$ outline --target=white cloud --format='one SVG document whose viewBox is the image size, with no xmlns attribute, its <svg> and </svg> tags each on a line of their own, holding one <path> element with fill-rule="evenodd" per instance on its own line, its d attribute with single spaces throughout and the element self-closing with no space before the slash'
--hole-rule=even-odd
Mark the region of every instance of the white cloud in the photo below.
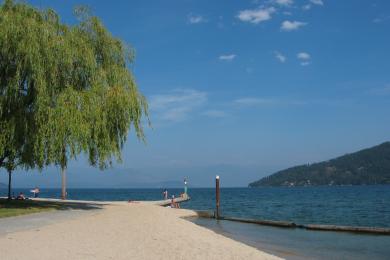
<svg viewBox="0 0 390 260">
<path fill-rule="evenodd" d="M 310 60 L 311 58 L 310 54 L 309 54 L 305 52 L 301 52 L 297 54 L 297 58 L 301 60 Z"/>
<path fill-rule="evenodd" d="M 274 0 L 275 3 L 283 6 L 288 6 L 293 4 L 293 0 Z"/>
<path fill-rule="evenodd" d="M 245 69 L 246 73 L 251 74 L 255 71 L 254 70 L 252 67 L 248 67 Z"/>
<path fill-rule="evenodd" d="M 323 6 L 324 4 L 325 3 L 321 0 L 310 0 L 308 4 L 302 6 L 302 9 L 307 11 L 308 9 L 309 11 L 312 7 L 312 5 L 316 5 Z"/>
<path fill-rule="evenodd" d="M 247 98 L 243 98 L 237 99 L 233 102 L 238 105 L 249 106 L 266 105 L 270 105 L 275 104 L 275 100 L 273 99 L 264 98 L 260 98 L 246 97 Z"/>
<path fill-rule="evenodd" d="M 247 98 L 242 98 L 234 100 L 234 104 L 244 107 L 248 107 L 269 106 L 291 106 L 304 105 L 308 103 L 306 102 L 286 99 L 272 98 L 267 98 L 249 97 L 245 97 Z"/>
<path fill-rule="evenodd" d="M 204 112 L 203 111 L 202 115 L 213 118 L 222 118 L 227 116 L 226 112 L 219 110 L 208 110 Z"/>
<path fill-rule="evenodd" d="M 383 87 L 378 88 L 374 88 L 370 90 L 370 93 L 376 95 L 390 95 L 390 84 L 388 84 Z"/>
<path fill-rule="evenodd" d="M 285 63 L 287 59 L 284 55 L 277 51 L 275 53 L 276 60 L 277 58 L 281 63 Z"/>
<path fill-rule="evenodd" d="M 182 121 L 188 118 L 189 114 L 203 105 L 207 102 L 207 93 L 191 89 L 179 89 L 172 91 L 168 94 L 158 95 L 151 96 L 150 101 L 150 109 L 153 113 L 159 120 L 166 121 L 175 122 Z"/>
<path fill-rule="evenodd" d="M 224 29 L 225 28 L 223 16 L 219 16 L 217 24 L 217 27 L 220 29 Z"/>
<path fill-rule="evenodd" d="M 197 24 L 206 22 L 206 20 L 203 16 L 199 15 L 194 15 L 190 14 L 189 16 L 188 14 L 188 22 L 191 24 Z"/>
<path fill-rule="evenodd" d="M 256 9 L 250 10 L 246 10 L 240 11 L 238 15 L 237 14 L 237 18 L 241 20 L 241 21 L 248 22 L 255 24 L 269 20 L 273 17 L 270 16 L 277 10 L 273 7 L 269 7 L 269 8 Z"/>
<path fill-rule="evenodd" d="M 384 22 L 388 20 L 390 20 L 390 15 L 386 16 L 382 16 L 384 15 L 380 16 L 374 19 L 373 20 L 374 23 L 380 23 Z"/>
<path fill-rule="evenodd" d="M 294 21 L 289 21 L 287 20 L 282 23 L 281 28 L 282 31 L 289 31 L 298 30 L 299 28 L 304 26 L 308 24 L 304 22 Z"/>
<path fill-rule="evenodd" d="M 302 66 L 306 66 L 310 64 L 311 62 L 311 55 L 305 52 L 301 52 L 297 54 L 297 58 L 302 62 L 300 63 Z"/>
<path fill-rule="evenodd" d="M 221 55 L 219 56 L 219 60 L 226 61 L 231 61 L 235 59 L 236 57 L 236 55 L 234 54 L 231 54 L 227 55 Z"/>
<path fill-rule="evenodd" d="M 321 0 L 310 0 L 311 3 L 317 5 L 324 5 L 323 1 Z"/>
</svg>

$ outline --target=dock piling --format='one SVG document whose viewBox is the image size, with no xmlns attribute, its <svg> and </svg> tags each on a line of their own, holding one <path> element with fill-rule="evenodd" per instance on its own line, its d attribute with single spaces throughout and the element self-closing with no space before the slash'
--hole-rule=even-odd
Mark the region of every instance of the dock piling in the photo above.
<svg viewBox="0 0 390 260">
<path fill-rule="evenodd" d="M 217 175 L 216 178 L 216 209 L 215 218 L 218 219 L 220 218 L 220 182 L 219 175 Z"/>
</svg>

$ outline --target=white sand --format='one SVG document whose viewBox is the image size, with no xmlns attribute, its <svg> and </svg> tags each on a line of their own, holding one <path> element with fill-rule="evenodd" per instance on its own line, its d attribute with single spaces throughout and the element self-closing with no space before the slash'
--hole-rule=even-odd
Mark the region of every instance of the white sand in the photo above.
<svg viewBox="0 0 390 260">
<path fill-rule="evenodd" d="M 133 203 L 107 206 L 103 209 L 74 219 L 66 220 L 53 224 L 44 226 L 38 229 L 10 233 L 0 237 L 0 259 L 85 259 L 213 259 L 223 260 L 228 259 L 280 259 L 256 249 L 223 236 L 185 220 L 180 217 L 195 215 L 194 211 L 165 208 L 149 204 Z"/>
</svg>

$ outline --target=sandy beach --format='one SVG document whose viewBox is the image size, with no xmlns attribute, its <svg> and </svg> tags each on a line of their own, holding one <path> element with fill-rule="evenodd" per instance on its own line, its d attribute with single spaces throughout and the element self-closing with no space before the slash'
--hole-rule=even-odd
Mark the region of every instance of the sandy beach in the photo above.
<svg viewBox="0 0 390 260">
<path fill-rule="evenodd" d="M 102 209 L 94 210 L 76 217 L 62 219 L 55 223 L 51 223 L 40 227 L 17 231 L 0 235 L 0 245 L 1 259 L 139 259 L 280 259 L 268 254 L 199 226 L 183 218 L 197 215 L 193 211 L 181 209 L 172 209 L 144 203 L 119 203 L 114 205 L 105 205 Z"/>
</svg>

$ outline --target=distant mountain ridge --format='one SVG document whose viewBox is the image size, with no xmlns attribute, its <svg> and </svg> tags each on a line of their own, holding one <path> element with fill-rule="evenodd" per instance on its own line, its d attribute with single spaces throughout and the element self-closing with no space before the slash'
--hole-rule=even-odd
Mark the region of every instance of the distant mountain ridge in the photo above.
<svg viewBox="0 0 390 260">
<path fill-rule="evenodd" d="M 377 146 L 359 151 L 351 154 L 347 154 L 331 160 L 318 163 L 297 166 L 280 171 L 249 184 L 249 187 L 272 186 L 305 186 L 328 185 L 360 185 L 383 184 L 390 184 L 390 142 L 386 142 Z"/>
<path fill-rule="evenodd" d="M 0 183 L 0 189 L 5 188 L 9 187 L 5 184 L 3 183 L 2 183 Z"/>
</svg>

